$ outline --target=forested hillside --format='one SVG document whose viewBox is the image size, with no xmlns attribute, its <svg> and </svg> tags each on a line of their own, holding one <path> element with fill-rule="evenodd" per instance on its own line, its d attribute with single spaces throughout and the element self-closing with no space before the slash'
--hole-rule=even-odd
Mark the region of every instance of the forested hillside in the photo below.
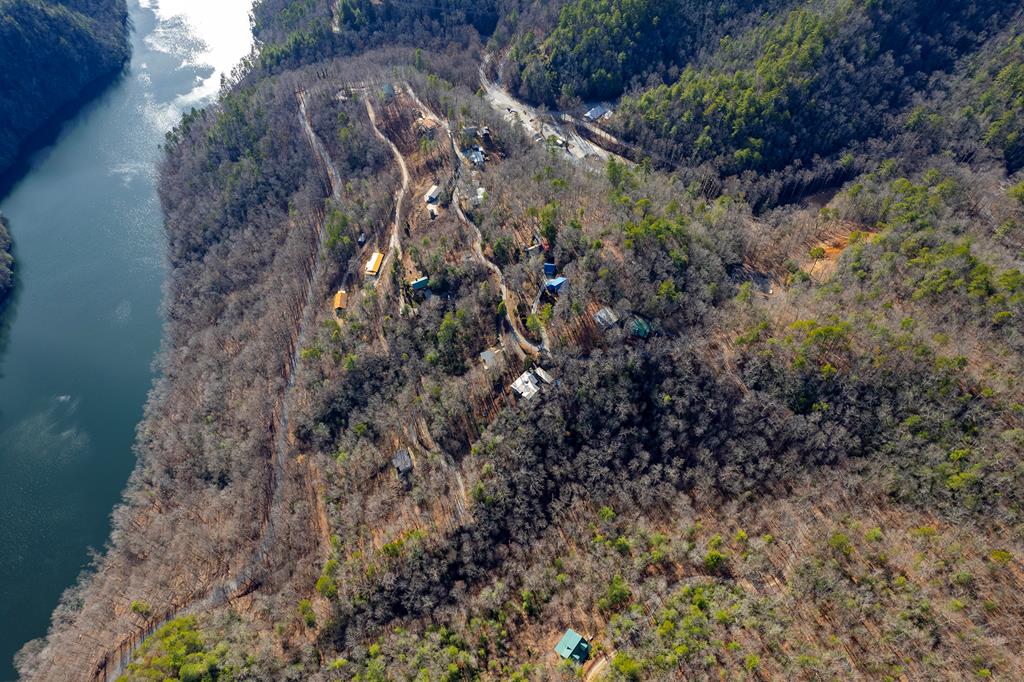
<svg viewBox="0 0 1024 682">
<path fill-rule="evenodd" d="M 4 67 L 0 72 L 0 90 L 5 94 L 0 101 L 0 174 L 10 166 L 27 136 L 39 129 L 63 107 L 77 100 L 89 86 L 116 73 L 128 59 L 130 50 L 127 40 L 128 18 L 124 0 L 0 0 L 0 62 Z"/>
<path fill-rule="evenodd" d="M 952 68 L 957 57 L 978 47 L 980 41 L 1002 27 L 1005 14 L 1014 9 L 1011 3 L 952 2 L 940 5 L 912 0 L 892 0 L 878 3 L 824 2 L 799 6 L 751 30 L 725 40 L 712 54 L 685 69 L 676 81 L 624 99 L 620 129 L 663 156 L 691 164 L 710 162 L 722 173 L 733 174 L 748 169 L 760 171 L 782 168 L 796 161 L 810 162 L 815 155 L 826 156 L 854 142 L 880 133 L 887 118 L 907 104 L 916 90 L 925 88 L 932 73 Z"/>
<path fill-rule="evenodd" d="M 56 610 L 48 639 L 28 644 L 18 659 L 24 678 L 45 680 L 86 660 L 79 679 L 327 680 L 1012 679 L 1024 678 L 1024 544 L 1024 185 L 1016 126 L 1019 114 L 1022 8 L 1008 3 L 961 2 L 653 3 L 636 0 L 464 3 L 262 1 L 253 13 L 261 50 L 208 110 L 189 113 L 168 136 L 160 183 L 171 261 L 163 370 L 139 433 L 139 459 L 106 552 Z M 610 118 L 584 122 L 581 99 L 620 97 Z M 583 662 L 554 649 L 570 628 L 591 645 Z M 555 114 L 516 96 L 566 108 Z"/>
<path fill-rule="evenodd" d="M 649 80 L 674 79 L 681 66 L 702 50 L 715 45 L 720 37 L 753 20 L 752 12 L 767 12 L 783 2 L 752 2 L 741 0 L 713 4 L 691 0 L 658 1 L 654 0 L 574 0 L 564 4 L 555 27 L 547 36 L 539 36 L 532 30 L 521 33 L 509 56 L 516 70 L 511 76 L 511 84 L 524 98 L 553 104 L 559 100 L 615 98 L 631 86 L 642 87 Z"/>
</svg>

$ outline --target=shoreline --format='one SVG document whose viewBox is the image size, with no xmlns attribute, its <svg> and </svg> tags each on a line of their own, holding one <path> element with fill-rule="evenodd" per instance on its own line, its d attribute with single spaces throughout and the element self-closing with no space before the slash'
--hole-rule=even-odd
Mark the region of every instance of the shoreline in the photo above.
<svg viewBox="0 0 1024 682">
<path fill-rule="evenodd" d="M 130 53 L 123 63 L 116 69 L 106 72 L 92 81 L 75 97 L 59 107 L 32 132 L 23 138 L 16 154 L 7 168 L 0 168 L 0 201 L 7 198 L 16 185 L 33 170 L 35 157 L 58 142 L 67 125 L 100 99 L 102 95 L 117 84 L 127 73 L 131 59 Z"/>
</svg>

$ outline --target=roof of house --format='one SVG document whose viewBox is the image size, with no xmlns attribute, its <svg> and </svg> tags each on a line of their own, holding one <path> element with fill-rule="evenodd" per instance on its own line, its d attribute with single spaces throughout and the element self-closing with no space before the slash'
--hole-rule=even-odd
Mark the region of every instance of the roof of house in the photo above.
<svg viewBox="0 0 1024 682">
<path fill-rule="evenodd" d="M 554 275 L 556 271 L 556 267 L 555 263 L 549 262 L 545 262 L 543 268 L 544 266 L 544 271 L 546 275 L 550 276 Z"/>
<path fill-rule="evenodd" d="M 550 279 L 546 282 L 546 286 L 549 290 L 553 290 L 557 291 L 563 285 L 567 282 L 567 278 L 563 276 L 559 276 L 552 279 Z"/>
<path fill-rule="evenodd" d="M 640 338 L 647 338 L 651 332 L 651 326 L 649 322 L 637 315 L 630 323 L 630 331 L 633 336 Z"/>
<path fill-rule="evenodd" d="M 529 370 L 518 377 L 511 385 L 514 390 L 525 399 L 530 399 L 539 392 L 539 387 L 533 374 Z"/>
<path fill-rule="evenodd" d="M 594 314 L 593 318 L 597 324 L 603 328 L 607 329 L 615 325 L 619 319 L 617 314 L 613 310 L 608 307 L 603 307 Z"/>
<path fill-rule="evenodd" d="M 554 383 L 554 379 L 545 369 L 538 367 L 534 367 L 533 371 L 535 375 L 546 383 L 550 384 Z"/>
<path fill-rule="evenodd" d="M 425 201 L 429 203 L 437 199 L 440 195 L 440 187 L 435 184 L 428 191 L 424 196 Z"/>
<path fill-rule="evenodd" d="M 379 272 L 383 259 L 383 255 L 379 252 L 375 251 L 372 255 L 366 266 L 366 274 L 371 275 L 375 275 Z"/>
<path fill-rule="evenodd" d="M 589 119 L 596 120 L 611 112 L 608 108 L 600 104 L 595 106 L 586 112 L 585 116 Z"/>
<path fill-rule="evenodd" d="M 586 654 L 589 649 L 589 644 L 581 635 L 570 628 L 565 633 L 554 649 L 562 658 L 570 658 L 577 649 L 581 642 L 585 648 L 581 653 L 580 659 L 584 659 Z"/>
<path fill-rule="evenodd" d="M 414 291 L 418 291 L 422 289 L 427 288 L 429 281 L 428 276 L 424 276 L 410 282 L 411 287 Z"/>
<path fill-rule="evenodd" d="M 485 368 L 489 369 L 495 366 L 497 362 L 497 355 L 495 351 L 490 349 L 487 349 L 479 354 L 481 360 Z"/>
<path fill-rule="evenodd" d="M 338 290 L 335 295 L 333 300 L 335 309 L 343 309 L 347 307 L 347 300 L 348 296 L 346 290 Z"/>
</svg>

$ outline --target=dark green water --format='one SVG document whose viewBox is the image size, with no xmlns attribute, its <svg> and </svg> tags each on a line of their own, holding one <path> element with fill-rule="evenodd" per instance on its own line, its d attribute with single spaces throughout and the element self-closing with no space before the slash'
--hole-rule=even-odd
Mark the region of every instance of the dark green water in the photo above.
<svg viewBox="0 0 1024 682">
<path fill-rule="evenodd" d="M 161 335 L 160 301 L 164 268 L 162 219 L 155 190 L 156 165 L 164 132 L 200 93 L 200 81 L 215 72 L 210 66 L 195 66 L 205 47 L 184 19 L 171 17 L 154 2 L 143 7 L 130 0 L 134 25 L 132 62 L 129 72 L 65 124 L 54 143 L 34 156 L 27 172 L 0 202 L 0 210 L 8 217 L 15 242 L 18 281 L 12 302 L 0 315 L 0 680 L 15 679 L 12 656 L 26 641 L 44 635 L 57 600 L 88 563 L 89 548 L 102 549 L 109 533 L 109 516 L 134 464 L 133 439 L 153 377 L 152 365 Z M 234 19 L 248 29 L 245 5 Z"/>
</svg>

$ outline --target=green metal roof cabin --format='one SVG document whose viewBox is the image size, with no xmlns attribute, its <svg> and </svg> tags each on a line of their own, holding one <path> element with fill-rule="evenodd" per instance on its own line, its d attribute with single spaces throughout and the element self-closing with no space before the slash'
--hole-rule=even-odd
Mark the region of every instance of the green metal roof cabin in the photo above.
<svg viewBox="0 0 1024 682">
<path fill-rule="evenodd" d="M 644 319 L 638 316 L 634 317 L 629 326 L 630 332 L 632 336 L 643 339 L 648 338 L 652 331 L 650 323 Z"/>
<path fill-rule="evenodd" d="M 570 628 L 566 632 L 556 646 L 555 651 L 564 659 L 571 659 L 580 664 L 584 663 L 588 657 L 590 649 L 590 645 L 584 637 Z"/>
</svg>

